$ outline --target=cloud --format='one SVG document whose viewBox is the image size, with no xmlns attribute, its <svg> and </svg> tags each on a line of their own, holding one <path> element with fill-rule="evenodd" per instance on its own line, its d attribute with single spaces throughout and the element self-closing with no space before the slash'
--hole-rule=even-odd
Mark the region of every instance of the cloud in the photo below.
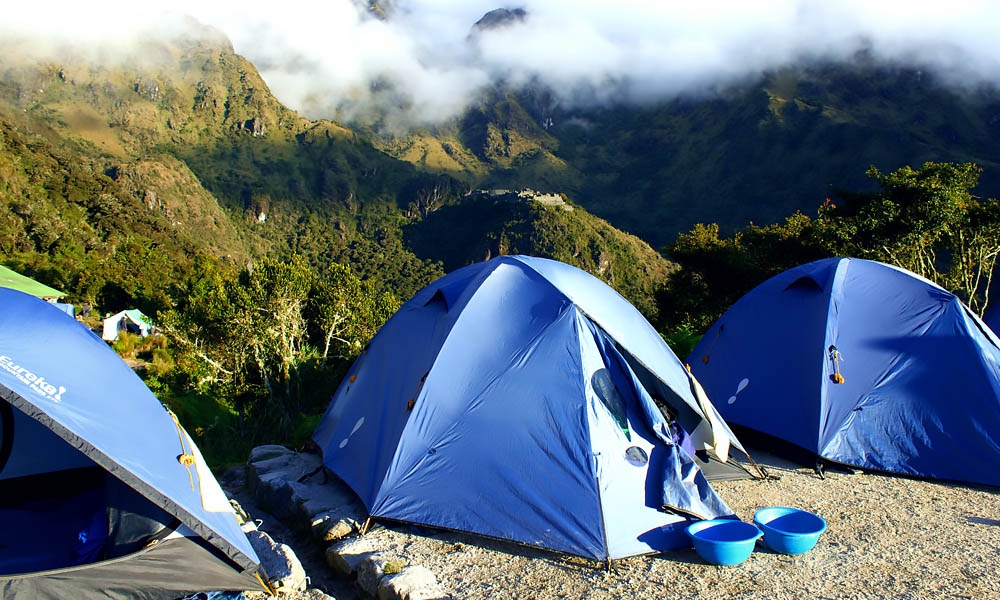
<svg viewBox="0 0 1000 600">
<path fill-rule="evenodd" d="M 500 80 L 516 84 L 538 80 L 551 86 L 560 103 L 651 100 L 704 92 L 772 69 L 811 60 L 846 60 L 864 47 L 877 59 L 914 65 L 929 70 L 951 85 L 1000 85 L 1000 38 L 993 29 L 1000 20 L 1000 4 L 990 0 L 953 0 L 946 2 L 919 0 L 788 0 L 685 2 L 666 0 L 525 0 L 506 8 L 524 7 L 527 17 L 503 27 L 473 33 L 472 25 L 490 10 L 504 7 L 493 0 L 398 0 L 380 3 L 391 12 L 387 20 L 372 18 L 362 0 L 205 2 L 180 0 L 171 4 L 170 12 L 153 13 L 133 2 L 97 1 L 86 3 L 24 3 L 6 8 L 0 34 L 18 33 L 40 40 L 76 41 L 124 48 L 153 28 L 167 33 L 179 30 L 185 14 L 225 32 L 238 52 L 254 62 L 278 99 L 309 117 L 347 121 L 383 111 L 388 128 L 439 122 L 462 112 L 485 86 Z"/>
</svg>

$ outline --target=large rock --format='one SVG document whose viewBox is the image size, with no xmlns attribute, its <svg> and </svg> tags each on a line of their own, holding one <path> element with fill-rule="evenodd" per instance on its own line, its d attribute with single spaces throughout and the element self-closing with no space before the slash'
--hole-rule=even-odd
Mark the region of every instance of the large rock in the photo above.
<svg viewBox="0 0 1000 600">
<path fill-rule="evenodd" d="M 308 582 L 306 573 L 301 563 L 293 551 L 288 545 L 276 542 L 270 535 L 263 531 L 257 529 L 253 523 L 245 523 L 243 528 L 252 546 L 260 559 L 262 568 L 268 579 L 268 583 L 279 593 L 301 592 L 306 590 Z"/>
<path fill-rule="evenodd" d="M 347 528 L 356 528 L 356 524 L 366 518 L 365 510 L 356 496 L 342 481 L 323 467 L 320 455 L 308 453 L 297 453 L 279 446 L 264 446 L 254 450 L 248 463 L 248 485 L 259 505 L 286 523 L 312 527 L 320 537 L 327 535 L 326 529 L 318 530 L 317 521 L 331 521 L 330 526 L 343 520 Z"/>
<path fill-rule="evenodd" d="M 311 529 L 314 536 L 322 543 L 327 543 L 345 538 L 360 531 L 362 524 L 354 516 L 335 511 L 329 511 L 314 516 L 311 522 Z"/>
<path fill-rule="evenodd" d="M 327 564 L 338 573 L 345 576 L 352 576 L 356 574 L 361 563 L 371 556 L 377 553 L 377 545 L 369 538 L 352 538 L 337 542 L 328 547 L 325 553 Z"/>
<path fill-rule="evenodd" d="M 435 575 L 426 567 L 416 565 L 405 567 L 397 573 L 392 574 L 384 573 L 378 585 L 376 596 L 377 600 L 446 600 L 450 597 L 438 582 Z"/>
<path fill-rule="evenodd" d="M 357 568 L 357 584 L 360 588 L 371 596 L 376 596 L 380 580 L 383 576 L 385 566 L 393 557 L 377 552 L 368 555 L 361 561 Z"/>
</svg>

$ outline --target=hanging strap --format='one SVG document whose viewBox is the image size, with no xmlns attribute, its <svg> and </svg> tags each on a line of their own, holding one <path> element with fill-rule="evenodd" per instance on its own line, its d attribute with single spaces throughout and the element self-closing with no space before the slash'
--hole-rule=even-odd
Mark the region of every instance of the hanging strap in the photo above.
<svg viewBox="0 0 1000 600">
<path fill-rule="evenodd" d="M 192 491 L 197 489 L 195 487 L 194 476 L 191 469 L 195 466 L 196 460 L 195 456 L 187 441 L 180 423 L 175 413 L 168 408 L 164 407 L 174 422 L 178 436 L 181 449 L 181 453 L 177 457 L 178 462 L 186 468 L 188 474 Z"/>
<path fill-rule="evenodd" d="M 839 364 L 842 359 L 841 355 L 837 348 L 833 345 L 831 345 L 828 350 L 830 359 L 833 364 L 834 372 L 830 378 L 837 384 L 842 384 L 846 381 L 841 373 Z"/>
</svg>

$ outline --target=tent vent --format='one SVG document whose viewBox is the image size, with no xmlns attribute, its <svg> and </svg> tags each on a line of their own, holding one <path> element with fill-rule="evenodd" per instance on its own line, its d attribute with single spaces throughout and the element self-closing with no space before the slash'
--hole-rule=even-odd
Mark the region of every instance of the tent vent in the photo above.
<svg viewBox="0 0 1000 600">
<path fill-rule="evenodd" d="M 811 276 L 806 275 L 793 280 L 785 289 L 787 290 L 796 289 L 812 291 L 822 291 L 824 287 Z"/>
</svg>

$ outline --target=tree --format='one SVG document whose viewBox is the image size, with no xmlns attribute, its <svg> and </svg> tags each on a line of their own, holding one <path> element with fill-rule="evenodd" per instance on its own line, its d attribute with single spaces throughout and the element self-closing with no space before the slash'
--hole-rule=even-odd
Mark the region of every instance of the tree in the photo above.
<svg viewBox="0 0 1000 600">
<path fill-rule="evenodd" d="M 312 272 L 300 257 L 284 263 L 266 257 L 237 273 L 221 268 L 213 259 L 201 258 L 196 263 L 195 272 L 180 289 L 181 298 L 176 308 L 159 314 L 160 327 L 174 342 L 182 356 L 181 364 L 195 387 L 232 400 L 235 408 L 243 414 L 254 410 L 262 399 L 291 396 L 293 380 L 298 367 L 309 354 L 303 313 L 312 281 Z"/>
<path fill-rule="evenodd" d="M 337 358 L 348 359 L 355 358 L 381 325 L 395 312 L 399 305 L 398 299 L 388 293 L 378 293 L 370 281 L 362 281 L 352 273 L 348 267 L 334 263 L 329 268 L 324 278 L 315 280 L 311 291 L 308 309 L 309 321 L 313 332 L 313 338 L 320 349 L 321 364 L 325 365 L 332 352 Z"/>
<path fill-rule="evenodd" d="M 262 436 L 272 440 L 293 427 L 304 406 L 318 405 L 313 396 L 322 396 L 324 407 L 331 391 L 302 383 L 304 379 L 329 383 L 339 365 L 327 365 L 328 356 L 347 360 L 356 356 L 398 305 L 393 295 L 376 293 L 371 283 L 361 281 L 342 265 L 331 265 L 329 276 L 319 279 L 302 257 L 296 256 L 285 262 L 266 257 L 237 272 L 222 266 L 214 259 L 204 257 L 196 258 L 192 274 L 174 291 L 178 299 L 175 307 L 159 315 L 159 323 L 176 349 L 179 374 L 194 389 L 228 400 L 244 422 L 251 423 L 250 437 Z"/>
<path fill-rule="evenodd" d="M 1000 249 L 1000 212 L 996 200 L 980 201 L 969 191 L 978 184 L 981 168 L 972 163 L 926 163 L 918 170 L 905 166 L 887 175 L 872 165 L 867 176 L 879 183 L 880 191 L 873 194 L 841 194 L 839 205 L 829 201 L 820 208 L 815 231 L 823 246 L 836 255 L 866 258 L 898 265 L 933 281 L 958 295 L 972 308 L 982 315 L 988 303 L 989 286 Z"/>
<path fill-rule="evenodd" d="M 663 249 L 666 255 L 681 266 L 656 293 L 659 317 L 658 328 L 670 335 L 683 334 L 682 329 L 703 331 L 741 296 L 766 279 L 791 267 L 827 256 L 828 252 L 813 235 L 813 220 L 801 213 L 795 213 L 782 223 L 762 226 L 752 224 L 728 237 L 721 237 L 718 224 L 698 224 L 688 233 L 679 235 L 676 241 Z"/>
</svg>

